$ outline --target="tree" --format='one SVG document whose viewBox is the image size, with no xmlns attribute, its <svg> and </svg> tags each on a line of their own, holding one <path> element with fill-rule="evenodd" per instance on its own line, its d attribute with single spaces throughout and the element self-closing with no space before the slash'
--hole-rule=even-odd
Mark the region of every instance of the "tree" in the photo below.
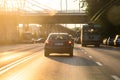
<svg viewBox="0 0 120 80">
<path fill-rule="evenodd" d="M 111 16 L 114 17 L 111 15 L 107 14 L 110 12 L 111 8 L 115 6 L 116 4 L 118 9 L 119 6 L 120 8 L 120 5 L 117 4 L 120 4 L 120 1 L 118 0 L 86 0 L 87 4 L 88 2 L 88 6 L 87 10 L 88 14 L 90 17 L 90 18 L 100 16 L 99 15 L 101 16 L 94 22 L 97 23 L 98 23 L 102 25 L 103 27 L 102 26 L 103 30 L 102 28 L 103 31 L 102 32 L 103 36 L 109 36 L 117 34 L 115 33 L 119 34 L 120 33 L 119 29 L 120 31 L 120 27 L 116 27 L 119 26 L 120 26 L 120 24 L 118 21 L 118 25 L 114 25 L 116 24 L 116 20 L 114 24 L 113 21 L 110 20 Z M 117 19 L 119 22 L 120 16 L 119 12 L 118 14 L 114 16 L 115 17 L 119 18 Z M 101 13 L 102 15 L 100 15 Z M 109 15 L 109 19 L 108 17 Z M 96 18 L 92 18 L 94 19 Z M 115 14 L 115 11 L 114 12 Z"/>
</svg>

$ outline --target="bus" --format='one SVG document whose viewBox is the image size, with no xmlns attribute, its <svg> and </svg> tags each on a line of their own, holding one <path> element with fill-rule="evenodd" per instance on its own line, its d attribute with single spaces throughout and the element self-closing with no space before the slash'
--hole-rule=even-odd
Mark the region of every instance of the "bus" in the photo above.
<svg viewBox="0 0 120 80">
<path fill-rule="evenodd" d="M 81 28 L 81 37 L 80 35 L 81 39 L 81 45 L 83 46 L 90 45 L 94 45 L 95 47 L 99 47 L 101 42 L 101 37 L 100 30 L 101 26 L 100 25 L 90 24 L 85 24 L 87 25 L 83 25 Z"/>
</svg>

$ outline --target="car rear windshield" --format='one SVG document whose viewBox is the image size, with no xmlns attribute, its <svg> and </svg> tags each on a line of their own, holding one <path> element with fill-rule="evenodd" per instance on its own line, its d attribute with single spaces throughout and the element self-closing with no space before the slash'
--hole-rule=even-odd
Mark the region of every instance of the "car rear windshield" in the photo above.
<svg viewBox="0 0 120 80">
<path fill-rule="evenodd" d="M 68 39 L 68 35 L 60 35 L 62 34 L 58 35 L 59 34 L 55 35 L 52 35 L 48 38 L 51 40 L 64 40 Z"/>
</svg>

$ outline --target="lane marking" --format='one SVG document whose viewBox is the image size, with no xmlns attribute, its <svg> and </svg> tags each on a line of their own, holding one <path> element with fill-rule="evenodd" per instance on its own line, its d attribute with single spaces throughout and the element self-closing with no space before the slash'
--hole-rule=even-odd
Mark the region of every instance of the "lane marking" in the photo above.
<svg viewBox="0 0 120 80">
<path fill-rule="evenodd" d="M 83 51 L 84 53 L 84 50 L 80 50 Z"/>
<path fill-rule="evenodd" d="M 103 66 L 100 62 L 96 62 L 99 66 Z"/>
<path fill-rule="evenodd" d="M 119 77 L 115 75 L 111 75 L 111 77 L 115 80 L 120 80 L 120 78 Z"/>
<path fill-rule="evenodd" d="M 84 54 L 87 54 L 87 52 L 84 52 Z"/>
<path fill-rule="evenodd" d="M 89 56 L 89 58 L 94 58 L 91 56 Z"/>
<path fill-rule="evenodd" d="M 35 56 L 37 55 L 34 55 L 38 53 L 35 53 L 31 55 L 21 59 L 7 65 L 0 68 L 0 75 L 11 69 L 24 62 L 34 57 Z"/>
</svg>

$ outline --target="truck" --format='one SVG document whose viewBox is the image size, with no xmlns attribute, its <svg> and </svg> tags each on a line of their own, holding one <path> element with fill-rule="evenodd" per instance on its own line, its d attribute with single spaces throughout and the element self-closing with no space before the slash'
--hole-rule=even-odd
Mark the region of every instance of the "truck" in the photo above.
<svg viewBox="0 0 120 80">
<path fill-rule="evenodd" d="M 80 33 L 81 41 L 81 45 L 85 47 L 87 45 L 94 45 L 95 47 L 99 47 L 101 42 L 101 37 L 100 30 L 101 26 L 100 25 L 92 24 L 86 24 L 82 26 L 81 29 L 81 35 Z"/>
<path fill-rule="evenodd" d="M 31 32 L 24 32 L 23 34 L 22 32 L 21 41 L 24 43 L 34 43 L 33 36 Z"/>
</svg>

